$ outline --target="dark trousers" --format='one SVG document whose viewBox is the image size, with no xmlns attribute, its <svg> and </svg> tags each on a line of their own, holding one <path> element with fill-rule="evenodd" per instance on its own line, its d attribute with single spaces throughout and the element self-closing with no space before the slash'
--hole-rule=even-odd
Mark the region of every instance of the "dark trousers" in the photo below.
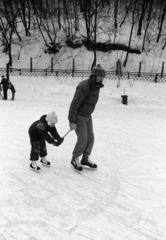
<svg viewBox="0 0 166 240">
<path fill-rule="evenodd" d="M 15 91 L 16 93 L 14 86 L 12 85 L 10 89 L 12 93 L 12 97 L 11 100 L 14 100 L 15 96 Z"/>
<path fill-rule="evenodd" d="M 15 92 L 12 92 L 12 96 L 11 100 L 14 100 L 15 96 Z"/>
<path fill-rule="evenodd" d="M 93 125 L 92 118 L 90 117 L 85 117 L 78 115 L 76 121 L 77 127 L 75 131 L 77 136 L 77 141 L 75 147 L 73 151 L 73 156 L 76 157 L 77 157 L 83 154 L 84 155 L 88 156 L 90 155 L 94 144 L 94 140 Z"/>
<path fill-rule="evenodd" d="M 41 157 L 45 157 L 47 155 L 47 151 L 46 144 L 45 140 L 43 139 L 38 142 L 33 142 L 30 138 L 31 147 L 30 160 L 33 161 L 37 161 L 39 159 L 39 155 Z"/>
<path fill-rule="evenodd" d="M 3 88 L 3 93 L 5 101 L 7 98 L 7 92 L 8 88 L 4 87 Z"/>
</svg>

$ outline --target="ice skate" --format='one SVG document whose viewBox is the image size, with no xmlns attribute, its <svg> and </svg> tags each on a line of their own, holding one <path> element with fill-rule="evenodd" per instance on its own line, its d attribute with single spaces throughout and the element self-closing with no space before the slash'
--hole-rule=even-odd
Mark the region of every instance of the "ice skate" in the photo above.
<svg viewBox="0 0 166 240">
<path fill-rule="evenodd" d="M 41 162 L 43 166 L 50 167 L 51 165 L 51 164 L 48 160 L 41 158 Z"/>
<path fill-rule="evenodd" d="M 30 169 L 33 171 L 38 172 L 40 172 L 40 167 L 35 163 L 34 165 L 33 161 L 30 165 Z"/>
<path fill-rule="evenodd" d="M 71 163 L 71 167 L 77 172 L 80 173 L 84 170 L 83 169 L 81 165 L 79 162 L 79 158 L 77 157 L 72 157 Z"/>
<path fill-rule="evenodd" d="M 85 156 L 83 155 L 81 162 L 82 167 L 87 169 L 96 170 L 97 170 L 97 165 L 90 160 L 89 157 L 90 156 Z"/>
</svg>

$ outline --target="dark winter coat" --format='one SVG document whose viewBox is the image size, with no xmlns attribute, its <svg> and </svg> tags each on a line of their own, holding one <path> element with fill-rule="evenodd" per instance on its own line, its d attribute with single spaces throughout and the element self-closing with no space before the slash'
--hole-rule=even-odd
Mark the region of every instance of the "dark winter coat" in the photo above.
<svg viewBox="0 0 166 240">
<path fill-rule="evenodd" d="M 70 122 L 76 123 L 77 114 L 78 115 L 88 117 L 92 114 L 94 110 L 99 97 L 100 88 L 104 86 L 102 83 L 98 87 L 95 85 L 95 81 L 94 78 L 90 77 L 90 78 L 83 81 L 79 83 L 77 87 L 72 101 L 70 106 L 69 111 L 68 118 Z"/>
<path fill-rule="evenodd" d="M 56 139 L 58 142 L 60 138 L 60 136 L 57 131 L 56 127 L 50 127 L 47 123 L 46 118 L 45 120 L 46 116 L 47 115 L 43 115 L 40 119 L 40 120 L 35 121 L 30 127 L 28 132 L 30 136 L 31 141 L 33 142 L 37 142 L 43 139 L 47 141 L 49 144 L 54 143 L 54 139 Z"/>
<path fill-rule="evenodd" d="M 0 83 L 3 87 L 3 89 L 6 89 L 4 90 L 8 89 L 8 86 L 9 80 L 5 79 L 7 78 L 2 78 L 1 83 Z"/>
</svg>

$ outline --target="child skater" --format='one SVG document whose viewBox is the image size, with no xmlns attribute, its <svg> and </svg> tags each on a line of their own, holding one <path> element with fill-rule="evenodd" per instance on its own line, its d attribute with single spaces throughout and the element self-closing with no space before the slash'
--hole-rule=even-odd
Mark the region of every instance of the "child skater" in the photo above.
<svg viewBox="0 0 166 240">
<path fill-rule="evenodd" d="M 59 146 L 64 140 L 64 138 L 59 135 L 55 126 L 55 125 L 58 121 L 57 113 L 56 115 L 55 111 L 51 112 L 46 115 L 41 116 L 41 118 L 33 123 L 30 127 L 28 132 L 29 134 L 31 146 L 30 160 L 32 161 L 30 165 L 30 169 L 38 172 L 40 171 L 40 167 L 38 166 L 36 162 L 38 161 L 40 155 L 41 159 L 41 163 L 45 166 L 50 166 L 51 164 L 46 158 L 47 154 L 46 141 L 50 144 L 52 144 L 55 146 Z"/>
</svg>

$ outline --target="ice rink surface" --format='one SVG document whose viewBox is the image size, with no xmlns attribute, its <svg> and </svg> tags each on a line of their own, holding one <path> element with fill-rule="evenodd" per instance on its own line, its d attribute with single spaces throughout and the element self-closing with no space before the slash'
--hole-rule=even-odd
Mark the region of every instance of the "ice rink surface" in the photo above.
<svg viewBox="0 0 166 240">
<path fill-rule="evenodd" d="M 30 170 L 29 163 L 30 146 L 28 132 L 29 125 L 43 115 L 54 110 L 58 115 L 59 120 L 56 126 L 59 133 L 62 137 L 68 130 L 68 111 L 76 86 L 81 79 L 72 79 L 31 77 L 10 77 L 17 91 L 15 101 L 6 101 L 0 100 L 0 141 L 1 151 L 0 158 L 1 162 L 0 173 L 0 240 L 137 240 L 166 240 L 166 109 L 166 83 L 155 83 L 126 80 L 121 81 L 119 89 L 117 86 L 117 80 L 105 80 L 105 87 L 101 90 L 100 97 L 93 116 L 95 143 L 91 158 L 98 166 L 98 171 L 84 170 L 82 174 L 76 173 L 70 166 L 71 155 L 76 141 L 76 136 L 74 131 L 67 135 L 62 145 L 57 147 L 47 144 L 48 152 L 48 159 L 52 165 L 49 169 L 41 165 L 41 172 L 37 173 Z M 120 98 L 125 92 L 128 96 L 128 105 L 123 105 Z M 7 97 L 11 97 L 10 91 Z"/>
</svg>

